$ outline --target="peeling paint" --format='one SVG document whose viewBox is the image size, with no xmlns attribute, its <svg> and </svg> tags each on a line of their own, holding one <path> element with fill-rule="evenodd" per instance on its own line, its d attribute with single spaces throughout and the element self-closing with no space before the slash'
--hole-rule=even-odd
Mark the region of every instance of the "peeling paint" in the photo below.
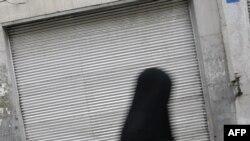
<svg viewBox="0 0 250 141">
<path fill-rule="evenodd" d="M 218 1 L 221 7 L 220 11 L 222 19 L 221 21 L 227 25 L 222 29 L 223 37 L 223 41 L 225 45 L 226 56 L 227 58 L 228 68 L 230 76 L 230 81 L 234 81 L 236 72 L 240 77 L 240 83 L 237 91 L 237 87 L 232 87 L 235 94 L 239 93 L 239 87 L 243 94 L 236 98 L 236 103 L 237 121 L 240 125 L 242 123 L 246 124 L 250 124 L 250 120 L 244 120 L 250 118 L 250 114 L 249 110 L 250 104 L 249 102 L 245 102 L 245 99 L 249 97 L 250 93 L 249 84 L 250 86 L 250 63 L 249 61 L 250 57 L 249 53 L 250 51 L 249 47 L 250 41 L 249 39 L 250 35 L 249 28 L 250 30 L 248 6 L 246 1 L 240 1 L 236 4 L 228 4 L 223 1 Z"/>
<path fill-rule="evenodd" d="M 9 99 L 8 101 L 8 96 L 6 92 L 7 92 L 8 86 L 7 79 L 8 81 L 7 76 L 7 70 L 5 66 L 4 65 L 0 65 L 0 89 L 1 93 L 0 98 L 0 108 L 3 108 L 8 107 Z"/>
<path fill-rule="evenodd" d="M 11 113 L 11 111 L 7 108 L 5 108 L 8 115 L 12 114 Z"/>
<path fill-rule="evenodd" d="M 9 88 L 7 72 L 7 69 L 5 65 L 1 64 L 0 67 L 0 89 L 1 93 L 0 98 L 0 140 L 4 140 L 8 139 L 5 137 L 12 135 L 9 133 L 10 131 L 11 130 L 7 129 L 11 127 L 11 123 L 13 122 L 10 122 L 11 118 L 11 109 L 9 97 L 10 92 Z"/>
</svg>

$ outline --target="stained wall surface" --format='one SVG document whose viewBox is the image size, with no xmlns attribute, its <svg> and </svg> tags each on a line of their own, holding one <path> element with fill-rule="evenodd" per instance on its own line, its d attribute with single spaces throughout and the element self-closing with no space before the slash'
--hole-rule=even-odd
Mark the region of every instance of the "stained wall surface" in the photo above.
<svg viewBox="0 0 250 141">
<path fill-rule="evenodd" d="M 221 19 L 219 11 L 220 7 L 217 0 L 211 0 L 207 1 L 201 0 L 194 0 L 192 6 L 194 11 L 192 15 L 194 16 L 194 27 L 196 38 L 197 49 L 200 53 L 200 59 L 201 63 L 202 73 L 205 78 L 203 79 L 205 91 L 205 96 L 208 100 L 208 107 L 210 107 L 208 111 L 208 117 L 213 119 L 209 121 L 212 126 L 210 126 L 212 132 L 210 133 L 214 141 L 223 141 L 223 129 L 225 124 L 236 124 L 235 101 L 232 89 L 229 84 L 229 75 L 227 66 L 227 62 L 225 48 L 223 43 L 223 39 L 221 23 Z"/>
<path fill-rule="evenodd" d="M 247 0 L 242 0 L 235 3 L 226 3 L 226 1 L 218 1 L 219 7 L 220 5 L 221 24 L 223 36 L 223 41 L 225 49 L 227 56 L 227 61 L 230 78 L 230 82 L 231 81 L 235 80 L 235 75 L 240 76 L 240 88 L 243 94 L 243 95 L 237 97 L 238 91 L 237 87 L 233 86 L 234 94 L 236 96 L 235 100 L 236 106 L 237 120 L 238 124 L 250 124 L 250 109 L 249 111 L 250 103 L 250 88 L 249 90 L 250 82 L 250 43 L 249 39 L 250 36 L 249 15 L 247 3 Z"/>
</svg>

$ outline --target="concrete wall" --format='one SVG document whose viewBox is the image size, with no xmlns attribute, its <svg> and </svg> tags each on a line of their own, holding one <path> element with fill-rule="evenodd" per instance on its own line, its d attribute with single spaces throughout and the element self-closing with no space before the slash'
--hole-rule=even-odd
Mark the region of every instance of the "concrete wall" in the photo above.
<svg viewBox="0 0 250 141">
<path fill-rule="evenodd" d="M 112 2 L 116 1 L 120 1 L 118 0 L 7 0 L 9 1 L 17 4 L 15 4 L 7 3 L 9 2 L 0 1 L 0 23 L 9 21 L 13 21 L 15 20 L 28 18 L 38 16 L 45 15 L 53 13 L 58 13 L 64 11 L 80 8 L 85 7 L 103 4 Z"/>
<path fill-rule="evenodd" d="M 209 124 L 213 124 L 210 127 L 212 132 L 211 135 L 213 136 L 211 140 L 219 141 L 223 141 L 223 128 L 225 124 L 235 124 L 236 122 L 234 98 L 231 87 L 229 85 L 229 78 L 226 60 L 225 50 L 221 31 L 221 27 L 219 9 L 217 2 L 217 0 L 193 0 L 191 5 L 193 10 L 192 13 L 194 20 L 193 25 L 194 25 L 196 40 L 197 49 L 200 54 L 199 58 L 201 63 L 201 66 L 205 96 L 207 103 L 207 107 L 211 108 L 207 110 L 208 112 L 208 118 Z"/>
<path fill-rule="evenodd" d="M 250 54 L 249 29 L 250 31 L 249 24 L 249 16 L 247 4 L 247 0 L 242 0 L 236 3 L 226 3 L 226 1 L 217 1 L 220 6 L 221 23 L 223 35 L 223 42 L 224 42 L 227 55 L 227 59 L 231 81 L 235 79 L 235 73 L 239 73 L 237 74 L 242 77 L 240 77 L 241 88 L 244 95 L 236 97 L 236 104 L 237 120 L 239 124 L 250 124 L 250 109 L 249 111 L 250 103 L 250 88 L 249 90 L 250 82 L 250 57 L 249 52 Z M 238 93 L 236 88 L 235 93 L 236 94 Z"/>
<path fill-rule="evenodd" d="M 0 140 L 3 141 L 24 141 L 25 139 L 24 127 L 19 105 L 18 93 L 16 92 L 15 83 L 11 74 L 13 71 L 12 72 L 12 67 L 10 66 L 11 62 L 8 55 L 8 45 L 6 44 L 7 39 L 3 30 L 1 26 L 0 29 L 0 88 L 4 88 L 5 91 L 6 89 L 6 93 L 2 96 L 0 96 Z"/>
</svg>

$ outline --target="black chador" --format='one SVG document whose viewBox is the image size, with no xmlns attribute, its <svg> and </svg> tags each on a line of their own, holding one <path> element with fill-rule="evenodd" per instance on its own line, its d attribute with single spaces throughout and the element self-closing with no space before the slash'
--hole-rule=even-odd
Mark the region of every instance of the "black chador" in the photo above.
<svg viewBox="0 0 250 141">
<path fill-rule="evenodd" d="M 135 92 L 133 101 L 123 128 L 120 141 L 173 141 L 170 124 L 168 111 L 167 106 L 170 95 L 171 89 L 171 81 L 169 77 L 166 73 L 159 69 L 155 68 L 149 68 L 142 72 L 138 78 Z"/>
</svg>

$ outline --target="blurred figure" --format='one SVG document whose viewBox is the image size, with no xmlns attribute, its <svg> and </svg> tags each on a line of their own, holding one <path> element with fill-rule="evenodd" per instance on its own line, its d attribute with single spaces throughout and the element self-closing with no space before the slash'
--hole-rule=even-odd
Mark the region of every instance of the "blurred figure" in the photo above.
<svg viewBox="0 0 250 141">
<path fill-rule="evenodd" d="M 150 68 L 142 72 L 138 78 L 134 98 L 125 123 L 121 135 L 121 141 L 172 141 L 174 140 L 172 136 L 167 106 L 170 95 L 171 89 L 171 81 L 169 77 L 166 73 L 159 69 L 155 68 Z"/>
</svg>

